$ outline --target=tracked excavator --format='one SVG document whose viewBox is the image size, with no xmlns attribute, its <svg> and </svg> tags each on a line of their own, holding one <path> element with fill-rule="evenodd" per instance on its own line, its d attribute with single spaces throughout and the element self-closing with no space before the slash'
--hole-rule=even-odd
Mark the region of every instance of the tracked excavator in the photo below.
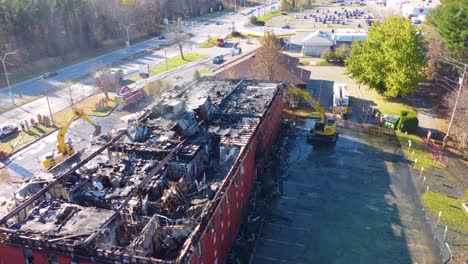
<svg viewBox="0 0 468 264">
<path fill-rule="evenodd" d="M 317 101 L 311 97 L 309 93 L 298 88 L 289 88 L 288 91 L 292 93 L 297 95 L 304 100 L 316 110 L 319 114 L 319 119 L 315 123 L 314 127 L 310 130 L 307 136 L 308 141 L 314 145 L 327 144 L 335 144 L 338 139 L 338 132 L 336 132 L 336 124 L 335 120 L 327 117 L 325 111 Z"/>
<path fill-rule="evenodd" d="M 43 167 L 47 169 L 51 169 L 51 168 L 67 159 L 75 153 L 75 151 L 70 143 L 65 142 L 65 136 L 70 126 L 77 117 L 81 118 L 90 124 L 94 126 L 95 129 L 93 133 L 93 137 L 97 136 L 101 134 L 101 127 L 95 123 L 80 109 L 76 107 L 72 107 L 73 114 L 67 121 L 60 129 L 57 135 L 57 149 L 50 152 L 45 156 L 42 162 Z"/>
</svg>

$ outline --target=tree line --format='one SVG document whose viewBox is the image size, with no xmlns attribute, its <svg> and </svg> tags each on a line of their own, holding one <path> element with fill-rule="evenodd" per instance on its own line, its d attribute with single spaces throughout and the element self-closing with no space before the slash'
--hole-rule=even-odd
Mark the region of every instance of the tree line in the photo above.
<svg viewBox="0 0 468 264">
<path fill-rule="evenodd" d="M 167 0 L 155 1 L 146 0 L 136 1 L 132 4 L 125 4 L 118 0 L 108 0 L 104 1 L 90 0 L 0 0 L 0 54 L 13 50 L 17 51 L 20 62 L 26 63 L 46 57 L 53 57 L 57 56 L 64 57 L 71 53 L 98 48 L 108 41 L 122 38 L 126 36 L 123 26 L 132 23 L 137 25 L 136 30 L 149 35 L 154 34 L 160 30 L 162 12 Z"/>
<path fill-rule="evenodd" d="M 191 17 L 199 15 L 202 9 L 206 15 L 208 7 L 217 5 L 221 1 L 205 0 L 87 0 L 0 0 L 0 55 L 16 50 L 16 55 L 9 57 L 8 64 L 10 71 L 23 67 L 33 67 L 29 63 L 50 58 L 60 58 L 61 63 L 69 57 L 78 58 L 82 54 L 91 50 L 123 43 L 127 38 L 125 26 L 135 24 L 130 29 L 130 36 L 134 38 L 156 35 L 161 32 L 163 26 L 163 19 L 166 15 L 171 20 L 175 17 L 184 17 L 184 13 Z"/>
<path fill-rule="evenodd" d="M 440 112 L 450 120 L 454 112 L 453 129 L 449 136 L 454 140 L 457 147 L 462 151 L 464 156 L 468 158 L 468 113 L 467 109 L 468 101 L 468 93 L 466 73 L 468 58 L 468 13 L 466 8 L 468 0 L 441 0 L 441 4 L 428 15 L 428 22 L 420 27 L 414 27 L 409 19 L 401 17 L 392 16 L 380 23 L 376 23 L 370 27 L 368 37 L 364 42 L 354 43 L 350 53 L 345 62 L 347 73 L 359 83 L 366 85 L 387 97 L 401 97 L 413 94 L 419 87 L 421 82 L 429 80 L 429 88 L 433 94 L 437 94 L 437 98 L 444 98 L 435 102 L 436 110 Z M 463 76 L 463 80 L 458 80 Z"/>
</svg>

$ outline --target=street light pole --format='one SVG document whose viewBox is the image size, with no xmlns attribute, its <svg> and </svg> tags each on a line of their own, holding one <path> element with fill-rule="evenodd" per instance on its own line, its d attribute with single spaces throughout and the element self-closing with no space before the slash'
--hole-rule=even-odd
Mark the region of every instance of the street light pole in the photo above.
<svg viewBox="0 0 468 264">
<path fill-rule="evenodd" d="M 449 135 L 453 121 L 455 113 L 457 108 L 458 102 L 460 95 L 464 82 L 466 71 L 467 66 L 465 64 L 464 68 L 463 73 L 459 81 L 459 88 L 457 94 L 457 96 L 455 100 L 455 104 L 453 109 L 451 117 L 447 130 L 446 134 L 443 139 L 443 146 L 447 145 L 446 144 L 447 139 Z"/>
<path fill-rule="evenodd" d="M 7 56 L 11 54 L 15 54 L 16 53 L 14 50 L 13 52 L 9 52 L 5 54 L 1 60 L 2 60 L 3 67 L 5 75 L 6 80 L 7 82 L 7 86 L 9 90 L 9 94 L 11 98 L 13 106 L 15 104 L 14 102 L 14 98 L 12 92 L 11 87 L 9 82 L 8 73 L 7 73 L 5 61 Z"/>
<path fill-rule="evenodd" d="M 133 24 L 131 24 L 123 27 L 127 28 L 126 29 L 127 39 L 126 46 L 127 48 L 130 47 L 130 41 L 129 34 L 129 30 L 131 26 L 136 26 Z"/>
<path fill-rule="evenodd" d="M 187 16 L 189 12 L 188 10 L 187 10 L 184 15 L 185 25 L 187 28 Z"/>
</svg>

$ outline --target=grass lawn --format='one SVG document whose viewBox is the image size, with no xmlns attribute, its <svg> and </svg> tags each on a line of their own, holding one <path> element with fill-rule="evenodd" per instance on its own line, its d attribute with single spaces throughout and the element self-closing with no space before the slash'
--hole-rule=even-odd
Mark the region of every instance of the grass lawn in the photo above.
<svg viewBox="0 0 468 264">
<path fill-rule="evenodd" d="M 310 62 L 307 60 L 302 59 L 300 60 L 299 60 L 298 64 L 301 65 L 310 65 Z"/>
<path fill-rule="evenodd" d="M 465 190 L 464 195 L 460 199 L 456 199 L 449 197 L 442 193 L 429 191 L 425 192 L 422 196 L 422 200 L 424 205 L 429 208 L 433 215 L 437 217 L 440 211 L 442 212 L 441 216 L 441 220 L 447 223 L 451 229 L 454 229 L 465 234 L 468 234 L 468 214 L 464 210 L 461 203 L 468 199 L 468 190 Z"/>
<path fill-rule="evenodd" d="M 102 98 L 104 98 L 104 94 L 101 93 L 87 98 L 80 102 L 76 104 L 76 107 L 84 111 L 87 115 L 92 116 L 105 116 L 117 105 L 117 101 L 114 93 L 109 94 L 110 99 L 105 106 L 101 109 L 97 109 L 97 106 Z M 69 119 L 72 115 L 73 110 L 70 108 L 66 109 L 54 114 L 54 121 L 58 127 L 64 125 Z"/>
<path fill-rule="evenodd" d="M 282 13 L 278 11 L 274 11 L 276 12 L 267 13 L 263 15 L 259 16 L 258 17 L 258 21 L 264 21 L 264 22 L 274 17 L 282 15 L 280 14 Z"/>
<path fill-rule="evenodd" d="M 206 41 L 202 43 L 197 47 L 201 48 L 210 48 L 215 46 L 217 42 L 217 39 L 220 37 L 214 37 L 212 38 L 208 41 Z"/>
<path fill-rule="evenodd" d="M 47 127 L 40 125 L 35 128 L 30 127 L 30 131 L 28 133 L 21 131 L 19 133 L 13 134 L 1 140 L 0 149 L 6 152 L 6 153 L 10 153 L 15 150 L 20 149 L 28 143 L 36 139 L 53 130 L 53 127 Z"/>
<path fill-rule="evenodd" d="M 404 110 L 416 114 L 417 112 L 415 108 L 411 106 L 412 102 L 406 98 L 385 98 L 384 96 L 380 95 L 374 90 L 364 90 L 367 89 L 361 86 L 361 90 L 365 95 L 365 99 L 371 101 L 375 103 L 377 108 L 384 114 L 393 114 L 400 115 L 400 112 Z"/>
<path fill-rule="evenodd" d="M 168 67 L 166 69 L 166 63 L 164 62 L 161 63 L 150 69 L 150 76 L 162 73 L 166 71 L 171 70 L 194 61 L 196 61 L 207 57 L 208 55 L 204 54 L 186 53 L 185 55 L 184 53 L 185 60 L 180 57 L 182 56 L 179 55 L 168 60 L 167 62 Z"/>
<path fill-rule="evenodd" d="M 15 105 L 11 105 L 1 108 L 0 109 L 0 113 L 3 113 L 13 109 L 19 106 L 26 104 L 39 98 L 43 96 L 42 95 L 38 95 L 36 96 L 32 96 L 28 97 L 23 100 L 20 101 L 18 100 L 15 101 Z"/>
<path fill-rule="evenodd" d="M 443 168 L 443 166 L 433 160 L 431 153 L 427 149 L 425 145 L 418 136 L 411 134 L 405 134 L 398 130 L 396 132 L 397 137 L 396 138 L 399 142 L 403 151 L 408 159 L 414 162 L 416 158 L 417 160 L 416 168 L 419 169 L 423 167 L 427 169 L 431 167 L 439 168 Z M 408 152 L 408 140 L 411 140 L 412 146 Z M 412 154 L 414 150 L 414 155 Z"/>
<path fill-rule="evenodd" d="M 328 62 L 324 60 L 319 61 L 315 62 L 315 65 L 318 66 L 336 66 L 335 64 Z"/>
<path fill-rule="evenodd" d="M 283 11 L 284 12 L 292 12 L 290 13 L 300 12 L 306 10 L 312 9 L 316 7 L 316 5 L 310 5 L 308 6 L 301 7 L 299 8 L 300 7 L 291 8 L 287 10 Z"/>
</svg>

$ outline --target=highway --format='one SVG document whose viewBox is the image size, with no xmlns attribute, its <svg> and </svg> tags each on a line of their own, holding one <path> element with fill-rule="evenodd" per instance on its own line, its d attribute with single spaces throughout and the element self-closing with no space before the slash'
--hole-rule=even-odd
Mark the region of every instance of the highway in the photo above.
<svg viewBox="0 0 468 264">
<path fill-rule="evenodd" d="M 210 55 L 205 59 L 190 63 L 169 72 L 149 77 L 146 81 L 152 81 L 172 75 L 181 75 L 174 84 L 190 80 L 197 66 L 211 67 L 210 57 L 229 52 L 229 48 L 215 47 L 202 49 L 196 46 L 207 40 L 209 36 L 216 36 L 229 33 L 233 21 L 235 21 L 235 28 L 243 27 L 248 17 L 237 13 L 230 13 L 223 16 L 201 23 L 195 23 L 184 30 L 195 35 L 184 44 L 184 52 L 200 53 Z M 0 170 L 0 203 L 5 199 L 9 199 L 10 195 L 20 186 L 22 181 L 31 177 L 43 175 L 44 171 L 41 165 L 41 160 L 44 155 L 54 149 L 57 141 L 57 131 L 28 146 L 13 155 L 2 163 L 7 166 Z M 14 92 L 30 90 L 29 96 L 43 93 L 53 87 L 82 76 L 88 75 L 90 70 L 97 66 L 116 62 L 135 53 L 160 46 L 164 42 L 170 41 L 174 38 L 173 34 L 167 34 L 165 40 L 152 39 L 136 44 L 130 48 L 117 51 L 68 67 L 58 70 L 59 76 L 45 80 L 35 78 L 12 86 Z M 85 78 L 69 87 L 47 93 L 52 112 L 56 113 L 70 106 L 69 94 L 71 90 L 74 101 L 77 102 L 98 92 L 90 78 Z M 165 47 L 155 52 L 147 53 L 143 56 L 130 60 L 118 67 L 124 70 L 127 79 L 136 74 L 148 64 L 152 66 L 164 62 L 166 51 L 168 59 L 179 54 L 176 43 Z M 29 120 L 36 117 L 38 113 L 43 114 L 49 114 L 46 97 L 43 97 L 6 112 L 0 114 L 0 123 L 17 123 L 21 120 Z M 66 138 L 71 140 L 76 151 L 90 145 L 93 127 L 82 120 L 77 120 L 72 124 Z M 126 126 L 125 118 L 126 112 L 115 112 L 104 118 L 91 118 L 101 125 L 104 133 L 112 129 Z M 5 99 L 8 92 L 8 88 L 1 88 L 0 93 L 0 107 L 11 104 L 10 98 Z M 242 47 L 246 51 L 256 47 Z M 223 22 L 217 26 L 216 22 Z"/>
<path fill-rule="evenodd" d="M 160 47 L 164 43 L 169 42 L 174 39 L 174 33 L 166 34 L 166 39 L 161 40 L 154 38 L 134 45 L 130 47 L 119 50 L 58 70 L 58 75 L 49 79 L 34 78 L 11 86 L 13 92 L 16 96 L 15 100 L 19 100 L 17 94 L 22 93 L 25 99 L 31 96 L 48 94 L 50 106 L 53 113 L 55 113 L 66 108 L 70 105 L 69 95 L 71 90 L 75 103 L 98 92 L 94 86 L 91 79 L 87 77 L 95 68 L 110 64 L 118 64 L 119 61 L 141 52 Z M 212 37 L 229 33 L 233 21 L 236 28 L 243 27 L 248 18 L 240 13 L 233 12 L 205 22 L 193 22 L 193 25 L 187 25 L 184 32 L 191 33 L 195 36 L 187 40 L 184 46 L 184 51 L 188 52 L 192 51 L 215 56 L 226 52 L 218 48 L 206 49 L 201 50 L 196 48 L 199 44 L 207 40 L 210 35 Z M 140 69 L 144 68 L 148 65 L 153 66 L 164 61 L 166 51 L 168 59 L 178 55 L 178 49 L 176 44 L 172 44 L 163 49 L 153 52 L 151 52 L 122 64 L 118 68 L 123 69 L 125 73 L 130 75 L 137 74 Z M 0 114 L 0 123 L 19 123 L 20 120 L 28 120 L 37 116 L 38 113 L 43 114 L 49 114 L 46 97 L 43 97 L 6 112 Z M 8 97 L 8 88 L 5 87 L 0 90 L 0 108 L 11 105 L 11 98 Z M 53 88 L 81 78 L 82 79 L 69 87 L 57 90 Z M 221 21 L 221 25 L 216 24 Z"/>
</svg>

